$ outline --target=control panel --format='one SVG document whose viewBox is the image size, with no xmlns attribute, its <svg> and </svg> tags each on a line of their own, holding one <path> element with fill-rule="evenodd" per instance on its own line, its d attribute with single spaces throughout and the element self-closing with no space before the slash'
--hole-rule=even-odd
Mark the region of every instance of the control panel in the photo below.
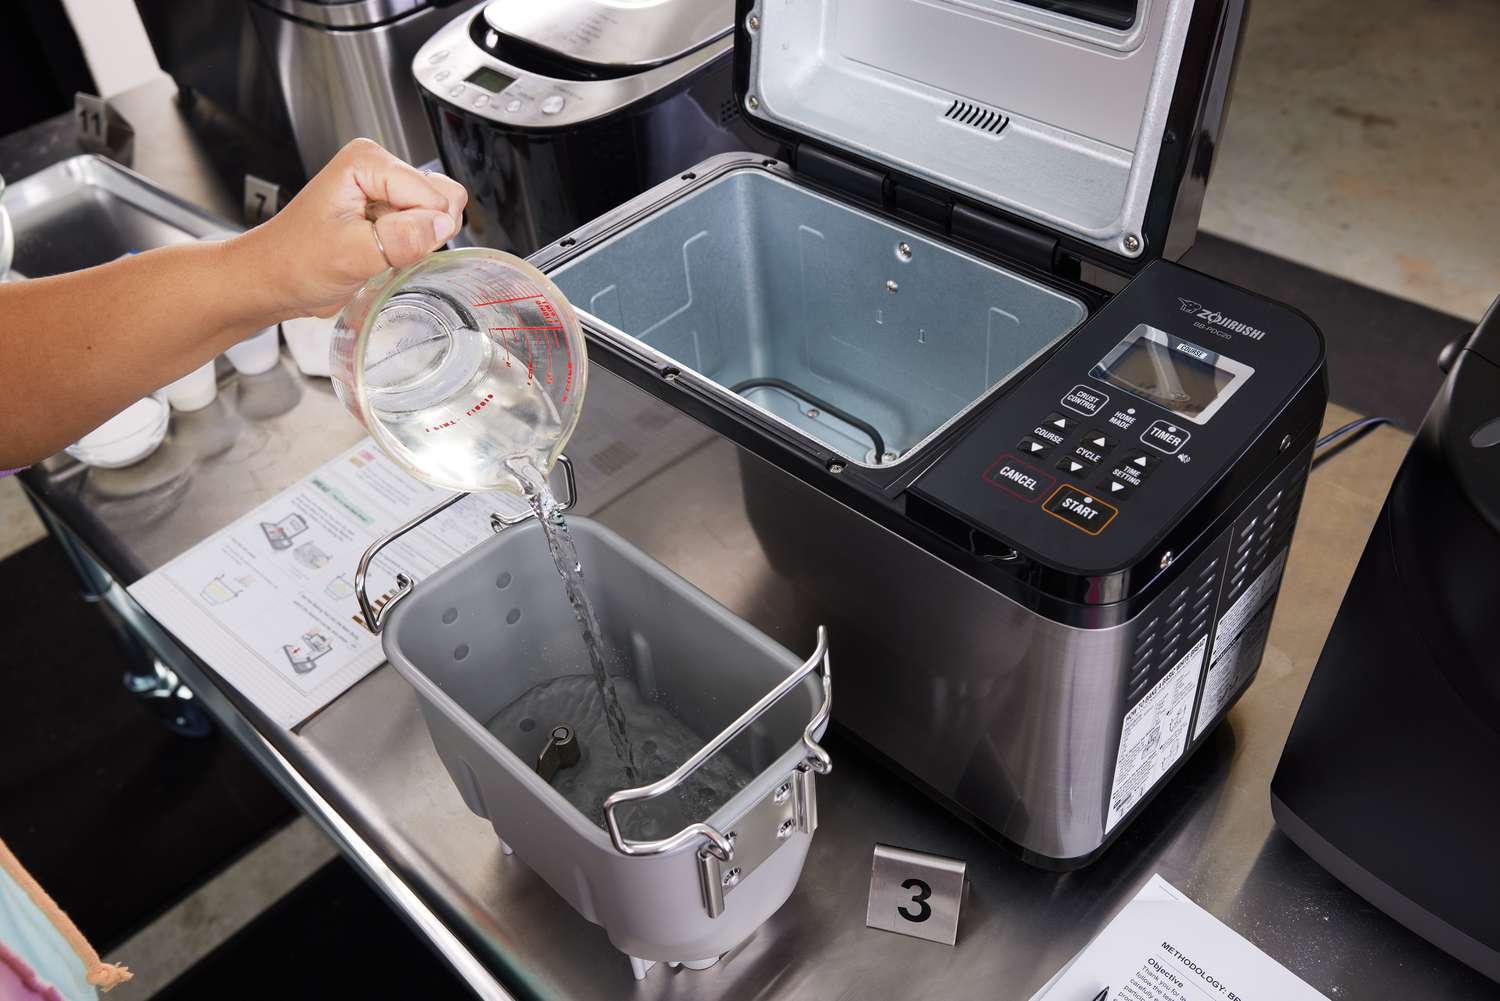
<svg viewBox="0 0 1500 1001">
<path fill-rule="evenodd" d="M 1071 335 L 1041 367 L 1001 393 L 985 412 L 910 489 L 983 532 L 1063 568 L 1088 573 L 1110 572 L 1132 565 L 1268 432 L 1289 402 L 1322 376 L 1323 348 L 1319 332 L 1296 311 L 1168 262 L 1155 262 Z"/>
</svg>

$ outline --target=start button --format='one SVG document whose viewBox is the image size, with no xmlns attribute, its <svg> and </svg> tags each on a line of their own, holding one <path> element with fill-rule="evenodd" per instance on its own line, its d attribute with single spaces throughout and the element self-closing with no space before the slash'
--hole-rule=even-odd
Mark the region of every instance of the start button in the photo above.
<svg viewBox="0 0 1500 1001">
<path fill-rule="evenodd" d="M 1043 509 L 1074 527 L 1091 535 L 1098 535 L 1118 513 L 1118 509 L 1087 492 L 1072 485 L 1064 484 L 1044 503 Z"/>
</svg>

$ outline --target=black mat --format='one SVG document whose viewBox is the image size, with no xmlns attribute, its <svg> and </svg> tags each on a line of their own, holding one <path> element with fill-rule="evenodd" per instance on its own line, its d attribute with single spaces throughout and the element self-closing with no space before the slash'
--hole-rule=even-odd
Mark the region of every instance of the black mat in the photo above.
<svg viewBox="0 0 1500 1001">
<path fill-rule="evenodd" d="M 291 805 L 225 736 L 190 741 L 172 735 L 121 686 L 122 659 L 98 609 L 81 600 L 72 567 L 49 538 L 0 562 L 0 640 L 0 702 L 5 709 L 0 731 L 0 835 L 101 951 L 115 945 L 293 815 Z"/>
<path fill-rule="evenodd" d="M 1194 247 L 1181 260 L 1186 265 L 1296 307 L 1310 317 L 1324 333 L 1328 346 L 1331 401 L 1362 414 L 1388 416 L 1409 431 L 1417 429 L 1443 378 L 1435 363 L 1440 350 L 1448 343 L 1471 332 L 1475 324 L 1332 276 L 1221 238 L 1201 233 Z"/>
<path fill-rule="evenodd" d="M 336 998 L 467 999 L 474 995 L 346 862 L 336 858 L 157 994 L 154 1001 L 198 1001 L 209 997 L 221 1001 L 325 1001 Z"/>
</svg>

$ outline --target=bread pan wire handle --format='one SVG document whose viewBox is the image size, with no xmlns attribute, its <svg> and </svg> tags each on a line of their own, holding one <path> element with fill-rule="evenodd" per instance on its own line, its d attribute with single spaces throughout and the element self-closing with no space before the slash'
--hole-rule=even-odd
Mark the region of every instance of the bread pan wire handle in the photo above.
<svg viewBox="0 0 1500 1001">
<path fill-rule="evenodd" d="M 807 763 L 817 774 L 827 774 L 831 769 L 831 759 L 814 737 L 815 730 L 830 718 L 831 706 L 831 680 L 826 629 L 820 625 L 817 630 L 817 644 L 812 656 L 670 774 L 648 785 L 617 791 L 604 800 L 604 812 L 609 834 L 616 850 L 628 856 L 655 855 L 670 851 L 703 836 L 709 843 L 702 848 L 725 862 L 733 859 L 733 843 L 720 831 L 705 821 L 691 824 L 669 837 L 654 841 L 634 841 L 623 836 L 614 810 L 622 803 L 649 800 L 670 792 L 820 666 L 824 700 L 803 731 L 801 739 L 806 751 Z"/>
<path fill-rule="evenodd" d="M 369 598 L 366 586 L 368 570 L 375 556 L 387 546 L 469 495 L 465 493 L 457 493 L 373 542 L 364 552 L 358 564 L 355 577 L 355 592 L 365 628 L 373 634 L 379 634 L 391 610 L 414 589 L 415 580 L 403 571 L 396 574 L 394 591 L 387 600 L 377 606 Z M 577 500 L 576 478 L 572 462 L 564 455 L 559 455 L 557 463 L 563 470 L 566 489 L 565 499 L 559 506 L 559 511 L 569 511 Z M 523 514 L 506 516 L 497 513 L 491 514 L 491 526 L 496 533 L 534 516 L 528 511 Z"/>
</svg>

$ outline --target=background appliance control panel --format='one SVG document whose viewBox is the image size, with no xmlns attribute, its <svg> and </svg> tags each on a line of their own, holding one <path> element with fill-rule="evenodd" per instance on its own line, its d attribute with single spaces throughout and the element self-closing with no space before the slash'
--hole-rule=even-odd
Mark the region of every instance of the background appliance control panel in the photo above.
<svg viewBox="0 0 1500 1001">
<path fill-rule="evenodd" d="M 1111 572 L 1134 564 L 1275 424 L 1284 407 L 1321 368 L 1322 337 L 1304 316 L 1286 307 L 1169 262 L 1155 262 L 1081 326 L 1039 368 L 1003 393 L 912 488 L 913 492 L 983 532 L 1058 567 L 1089 573 Z"/>
</svg>

